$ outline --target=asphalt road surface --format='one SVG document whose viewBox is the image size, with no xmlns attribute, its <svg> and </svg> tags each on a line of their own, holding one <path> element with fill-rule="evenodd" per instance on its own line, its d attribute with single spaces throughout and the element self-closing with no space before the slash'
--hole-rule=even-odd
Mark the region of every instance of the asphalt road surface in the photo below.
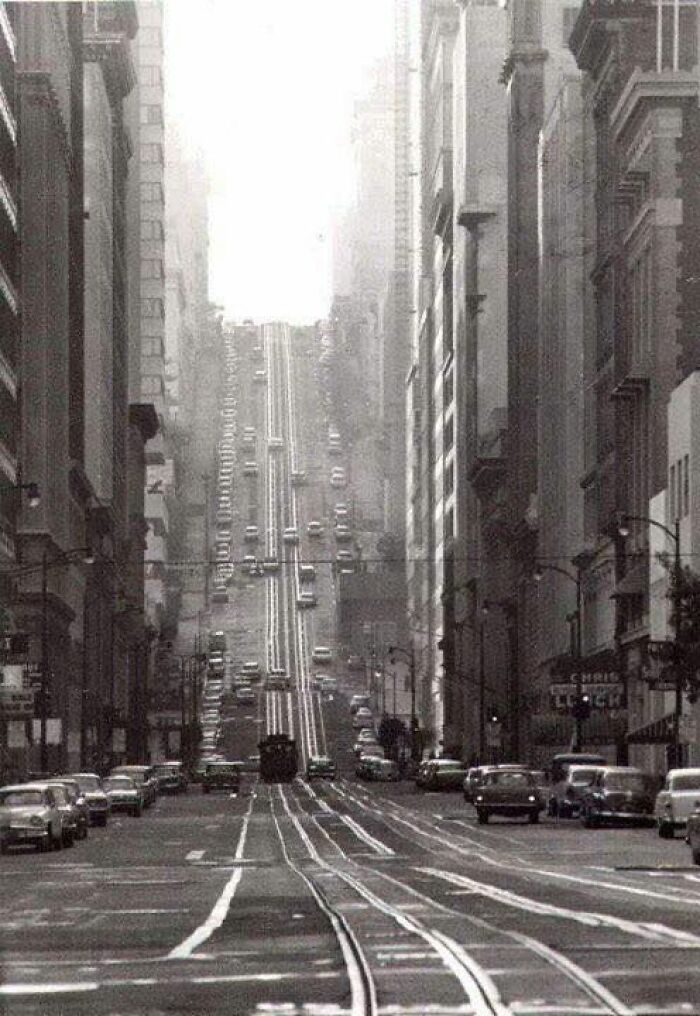
<svg viewBox="0 0 700 1016">
<path fill-rule="evenodd" d="M 341 695 L 325 705 L 329 737 L 336 741 L 344 773 L 336 781 L 265 786 L 251 775 L 238 796 L 204 795 L 194 786 L 182 797 L 163 798 L 139 819 L 117 818 L 71 850 L 47 855 L 16 851 L 0 859 L 3 1013 L 116 1014 L 350 1014 L 567 1014 L 700 1014 L 700 870 L 692 867 L 684 841 L 663 842 L 650 829 L 582 829 L 578 823 L 544 819 L 538 827 L 502 819 L 482 828 L 459 794 L 416 793 L 411 783 L 362 785 L 353 779 L 347 704 Z M 231 756 L 254 741 L 254 713 L 230 709 L 225 722 L 227 749 Z"/>
</svg>

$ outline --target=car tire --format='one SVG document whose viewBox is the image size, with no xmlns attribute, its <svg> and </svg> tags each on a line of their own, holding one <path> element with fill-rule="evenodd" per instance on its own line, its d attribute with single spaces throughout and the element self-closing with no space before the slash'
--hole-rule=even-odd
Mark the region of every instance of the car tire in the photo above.
<svg viewBox="0 0 700 1016">
<path fill-rule="evenodd" d="M 691 854 L 692 860 L 695 865 L 700 865 L 700 849 L 692 849 Z"/>
<path fill-rule="evenodd" d="M 98 817 L 98 825 L 102 827 L 107 827 L 108 823 L 108 817 L 106 814 Z"/>
<path fill-rule="evenodd" d="M 86 822 L 82 827 L 81 833 L 79 838 L 82 840 L 87 840 L 88 836 L 88 826 Z"/>
<path fill-rule="evenodd" d="M 558 805 L 556 798 L 551 797 L 548 802 L 547 812 L 549 816 L 554 818 L 558 817 L 559 810 Z"/>
<path fill-rule="evenodd" d="M 658 829 L 658 834 L 661 839 L 671 839 L 675 838 L 675 831 L 672 825 L 666 822 L 659 822 Z"/>
<path fill-rule="evenodd" d="M 135 806 L 132 810 L 131 815 L 132 813 L 132 817 L 139 818 L 142 816 L 142 810 L 141 806 Z"/>
<path fill-rule="evenodd" d="M 0 841 L 0 855 L 4 855 L 8 853 L 9 844 L 4 839 Z M 43 841 L 39 841 L 36 848 L 41 849 Z"/>
<path fill-rule="evenodd" d="M 62 834 L 62 842 L 64 847 L 69 848 L 73 847 L 75 843 L 75 830 L 64 830 Z"/>
<path fill-rule="evenodd" d="M 585 829 L 594 829 L 599 825 L 597 817 L 593 814 L 591 810 L 587 808 L 585 809 L 581 808 L 581 822 Z"/>
<path fill-rule="evenodd" d="M 59 831 L 59 833 L 56 837 L 50 834 L 49 840 L 52 846 L 48 849 L 52 849 L 58 851 L 62 850 L 64 845 L 62 832 Z"/>
<path fill-rule="evenodd" d="M 528 818 L 529 824 L 539 824 L 539 810 L 534 810 L 529 813 Z"/>
<path fill-rule="evenodd" d="M 477 820 L 478 824 L 487 824 L 489 820 L 489 812 L 484 809 L 477 809 Z"/>
</svg>

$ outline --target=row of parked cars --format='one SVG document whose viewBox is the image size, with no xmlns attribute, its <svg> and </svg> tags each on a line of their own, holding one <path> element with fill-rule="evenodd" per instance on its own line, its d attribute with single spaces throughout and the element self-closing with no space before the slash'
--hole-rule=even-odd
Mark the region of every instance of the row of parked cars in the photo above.
<svg viewBox="0 0 700 1016">
<path fill-rule="evenodd" d="M 117 812 L 125 812 L 137 818 L 155 802 L 159 793 L 183 791 L 188 786 L 181 762 L 164 762 L 153 765 L 127 765 L 115 767 L 108 776 L 102 777 L 96 773 L 82 772 L 60 775 L 44 775 L 29 781 L 0 787 L 0 852 L 5 853 L 12 847 L 31 845 L 41 852 L 73 846 L 77 840 L 86 840 L 90 826 L 107 826 L 110 817 Z"/>
</svg>

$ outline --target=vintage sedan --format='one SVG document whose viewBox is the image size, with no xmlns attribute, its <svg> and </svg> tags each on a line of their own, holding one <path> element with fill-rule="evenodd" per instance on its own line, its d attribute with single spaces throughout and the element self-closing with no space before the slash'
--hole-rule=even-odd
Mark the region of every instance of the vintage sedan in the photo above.
<svg viewBox="0 0 700 1016">
<path fill-rule="evenodd" d="M 689 816 L 695 809 L 695 805 L 700 797 L 700 768 L 687 768 L 683 769 L 673 769 L 668 772 L 662 789 L 657 795 L 654 810 L 659 836 L 663 838 L 672 838 L 676 830 L 685 828 Z"/>
<path fill-rule="evenodd" d="M 427 790 L 462 790 L 464 780 L 467 773 L 467 768 L 464 763 L 457 759 L 431 759 L 425 770 L 420 786 Z"/>
<path fill-rule="evenodd" d="M 142 790 L 131 776 L 123 774 L 121 775 L 111 775 L 103 779 L 103 788 L 109 799 L 112 812 L 123 811 L 135 817 L 141 817 L 143 806 Z"/>
<path fill-rule="evenodd" d="M 187 791 L 187 776 L 181 761 L 168 761 L 154 764 L 153 768 L 159 785 L 160 792 L 165 793 L 183 793 Z"/>
<path fill-rule="evenodd" d="M 530 771 L 523 769 L 493 767 L 485 770 L 479 783 L 474 792 L 473 801 L 477 815 L 477 821 L 481 824 L 487 823 L 492 815 L 501 815 L 509 817 L 525 817 L 532 824 L 538 823 L 540 813 L 544 807 L 544 800 Z"/>
<path fill-rule="evenodd" d="M 334 761 L 328 756 L 311 756 L 308 760 L 306 770 L 306 778 L 309 780 L 316 778 L 322 778 L 335 779 L 336 775 L 336 766 Z"/>
<path fill-rule="evenodd" d="M 202 793 L 209 793 L 214 790 L 226 790 L 237 794 L 240 788 L 240 774 L 241 768 L 237 763 L 225 761 L 213 761 L 208 763 L 202 777 Z"/>
<path fill-rule="evenodd" d="M 651 780 L 648 773 L 631 766 L 607 766 L 599 768 L 590 785 L 585 792 L 581 804 L 581 822 L 585 828 L 593 828 L 602 824 L 656 824 Z"/>
<path fill-rule="evenodd" d="M 126 775 L 131 777 L 141 789 L 143 794 L 143 807 L 147 808 L 154 804 L 156 800 L 158 791 L 158 782 L 156 776 L 152 767 L 147 765 L 128 764 L 112 768 L 110 775 Z"/>
<path fill-rule="evenodd" d="M 686 825 L 686 842 L 690 845 L 692 859 L 694 864 L 700 865 L 700 797 L 695 802 L 694 809 L 688 817 Z"/>
<path fill-rule="evenodd" d="M 0 788 L 0 852 L 5 853 L 12 846 L 30 844 L 40 851 L 58 849 L 67 844 L 69 834 L 64 828 L 63 816 L 53 789 L 47 784 L 34 783 L 13 785 Z"/>
<path fill-rule="evenodd" d="M 70 776 L 79 786 L 87 805 L 91 825 L 107 826 L 108 820 L 111 808 L 108 796 L 103 790 L 100 777 L 94 773 L 74 773 Z"/>
<path fill-rule="evenodd" d="M 400 778 L 400 771 L 398 763 L 394 760 L 382 758 L 375 758 L 368 775 L 369 781 L 376 782 L 397 782 Z"/>
</svg>

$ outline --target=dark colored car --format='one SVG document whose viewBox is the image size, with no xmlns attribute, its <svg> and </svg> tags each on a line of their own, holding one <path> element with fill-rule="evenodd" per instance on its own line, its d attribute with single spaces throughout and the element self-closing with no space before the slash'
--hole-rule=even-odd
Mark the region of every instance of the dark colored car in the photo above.
<svg viewBox="0 0 700 1016">
<path fill-rule="evenodd" d="M 334 761 L 330 758 L 326 756 L 313 756 L 308 759 L 306 770 L 306 778 L 310 780 L 314 778 L 324 778 L 335 779 L 336 775 L 336 766 Z"/>
<path fill-rule="evenodd" d="M 208 762 L 202 777 L 202 793 L 208 793 L 214 790 L 225 790 L 237 793 L 240 788 L 240 767 L 234 763 L 224 761 Z"/>
<path fill-rule="evenodd" d="M 473 801 L 477 814 L 477 819 L 480 824 L 487 823 L 491 815 L 501 815 L 509 817 L 526 817 L 531 824 L 538 823 L 540 811 L 544 808 L 544 801 L 531 772 L 525 769 L 500 768 L 496 767 L 485 770 L 479 784 L 474 791 Z"/>
<path fill-rule="evenodd" d="M 112 768 L 110 775 L 125 775 L 131 777 L 141 790 L 143 798 L 143 806 L 146 808 L 150 807 L 156 801 L 158 790 L 158 782 L 152 767 L 147 765 L 128 764 Z"/>
<path fill-rule="evenodd" d="M 700 799 L 697 799 L 693 812 L 688 816 L 686 830 L 686 841 L 690 847 L 693 864 L 700 865 Z"/>
<path fill-rule="evenodd" d="M 446 759 L 433 759 L 427 765 L 421 785 L 425 790 L 462 790 L 464 780 L 468 770 L 464 763 L 458 760 Z"/>
<path fill-rule="evenodd" d="M 87 801 L 78 781 L 70 776 L 58 776 L 52 782 L 60 782 L 66 789 L 75 817 L 76 839 L 86 839 L 88 835 L 88 830 L 91 823 L 90 810 Z"/>
<path fill-rule="evenodd" d="M 641 770 L 630 766 L 613 767 L 607 766 L 599 769 L 583 796 L 581 804 L 581 821 L 585 828 L 592 828 L 604 823 L 634 823 L 656 825 L 654 814 L 655 796 L 650 776 Z"/>
<path fill-rule="evenodd" d="M 374 770 L 383 759 L 372 755 L 361 755 L 356 764 L 355 773 L 356 777 L 367 781 L 371 781 Z"/>
<path fill-rule="evenodd" d="M 94 773 L 72 773 L 71 777 L 78 785 L 85 799 L 88 808 L 90 823 L 94 825 L 106 826 L 108 821 L 111 809 L 109 798 L 103 789 L 100 777 Z"/>
<path fill-rule="evenodd" d="M 178 761 L 155 763 L 153 767 L 161 793 L 182 793 L 187 791 L 188 784 L 187 777 L 182 762 Z"/>
</svg>

